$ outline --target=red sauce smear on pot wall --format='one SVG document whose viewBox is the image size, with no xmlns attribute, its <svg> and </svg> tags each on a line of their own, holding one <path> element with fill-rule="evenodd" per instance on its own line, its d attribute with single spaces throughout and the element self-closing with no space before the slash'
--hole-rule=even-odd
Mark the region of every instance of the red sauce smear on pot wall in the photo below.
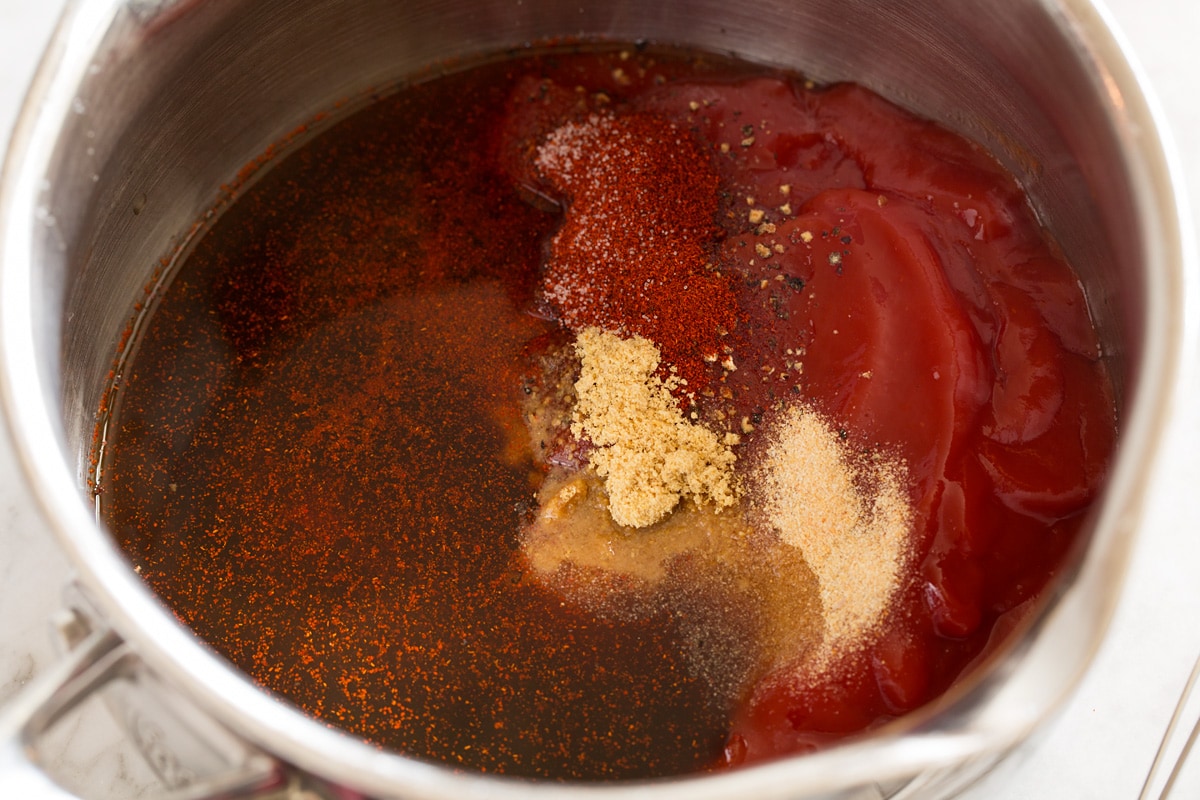
<svg viewBox="0 0 1200 800">
<path fill-rule="evenodd" d="M 816 88 L 736 62 L 667 52 L 557 53 L 494 63 L 399 91 L 302 146 L 239 198 L 187 258 L 153 313 L 120 393 L 100 485 L 104 517 L 145 579 L 201 638 L 264 686 L 318 718 L 385 747 L 468 769 L 565 780 L 643 778 L 733 766 L 811 749 L 874 728 L 937 697 L 1018 622 L 1060 567 L 1104 475 L 1115 437 L 1113 394 L 1077 277 L 1048 244 L 1015 181 L 979 148 L 852 85 Z M 595 618 L 525 576 L 517 539 L 547 465 L 579 458 L 570 436 L 530 443 L 519 411 L 531 354 L 566 337 L 563 327 L 599 326 L 650 337 L 687 383 L 676 393 L 683 406 L 745 435 L 745 458 L 754 458 L 756 424 L 798 398 L 818 407 L 860 451 L 882 448 L 906 461 L 915 516 L 915 563 L 879 640 L 814 688 L 773 673 L 730 708 L 681 657 L 683 630 L 669 614 L 631 623 Z M 538 160 L 555 130 L 608 120 L 575 141 L 574 166 Z M 720 620 L 720 597 L 696 610 Z"/>
</svg>

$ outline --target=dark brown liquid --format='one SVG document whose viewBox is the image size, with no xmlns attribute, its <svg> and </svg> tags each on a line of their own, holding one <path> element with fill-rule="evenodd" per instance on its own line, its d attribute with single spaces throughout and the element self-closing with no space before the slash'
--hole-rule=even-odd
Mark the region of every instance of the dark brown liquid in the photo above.
<svg viewBox="0 0 1200 800">
<path fill-rule="evenodd" d="M 684 661 L 677 622 L 664 614 L 639 623 L 600 621 L 523 579 L 516 553 L 519 526 L 535 485 L 518 409 L 520 349 L 551 325 L 529 313 L 543 243 L 559 218 L 521 200 L 509 180 L 492 172 L 495 123 L 519 74 L 555 69 L 608 75 L 616 61 L 583 60 L 568 68 L 547 62 L 506 62 L 406 90 L 351 118 L 289 156 L 232 206 L 187 258 L 148 324 L 120 397 L 101 486 L 105 518 L 147 581 L 197 634 L 257 681 L 313 715 L 388 748 L 473 769 L 565 779 L 609 779 L 690 772 L 714 762 L 725 743 L 728 713 Z"/>
</svg>

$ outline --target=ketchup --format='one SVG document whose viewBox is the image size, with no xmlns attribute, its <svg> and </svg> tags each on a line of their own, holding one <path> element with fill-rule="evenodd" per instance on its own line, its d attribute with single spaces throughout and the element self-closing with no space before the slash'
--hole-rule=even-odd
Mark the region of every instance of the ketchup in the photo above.
<svg viewBox="0 0 1200 800">
<path fill-rule="evenodd" d="M 793 80 L 768 77 L 730 83 L 695 83 L 652 92 L 635 104 L 692 123 L 697 137 L 713 146 L 728 195 L 723 258 L 767 296 L 748 303 L 748 338 L 769 363 L 771 341 L 803 342 L 803 373 L 794 379 L 802 395 L 827 414 L 865 450 L 884 444 L 907 463 L 915 506 L 919 560 L 878 644 L 853 658 L 817 689 L 799 689 L 784 673 L 764 681 L 737 713 L 727 757 L 738 763 L 808 749 L 879 724 L 920 705 L 945 690 L 986 646 L 1001 620 L 1019 615 L 1057 570 L 1104 475 L 1115 434 L 1113 394 L 1078 278 L 1048 241 L 1017 184 L 985 151 L 931 123 L 909 115 L 859 86 L 811 89 Z M 740 371 L 729 376 L 741 414 L 779 401 L 780 386 Z M 742 198 L 771 198 L 770 233 L 735 223 L 745 215 Z M 752 245 L 765 241 L 783 246 L 767 260 Z M 722 149 L 732 127 L 741 137 L 736 146 Z"/>
</svg>

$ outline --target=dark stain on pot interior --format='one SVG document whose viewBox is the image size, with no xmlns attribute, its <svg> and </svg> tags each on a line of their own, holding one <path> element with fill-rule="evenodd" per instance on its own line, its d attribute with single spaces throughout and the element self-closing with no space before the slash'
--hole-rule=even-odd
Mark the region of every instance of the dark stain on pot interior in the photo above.
<svg viewBox="0 0 1200 800">
<path fill-rule="evenodd" d="M 1104 474 L 1114 436 L 1112 393 L 1075 275 L 1047 246 L 1016 184 L 977 148 L 852 86 L 823 89 L 721 59 L 641 48 L 504 59 L 406 88 L 339 123 L 277 163 L 224 209 L 153 303 L 114 405 L 97 488 L 104 518 L 144 578 L 202 639 L 261 684 L 321 720 L 388 749 L 466 769 L 563 780 L 608 780 L 684 774 L 810 750 L 874 728 L 933 699 L 1019 620 L 1057 569 Z M 597 328 L 650 338 L 680 366 L 656 385 L 737 454 L 738 479 L 759 487 L 719 516 L 688 496 L 672 518 L 616 530 L 592 461 L 593 444 L 570 423 L 585 341 L 622 351 Z M 831 517 L 868 517 L 830 547 L 808 545 L 792 497 L 815 492 Z M 824 492 L 810 468 L 780 468 L 799 441 L 824 452 L 842 492 Z M 687 197 L 695 186 L 719 186 L 716 216 L 655 239 L 712 197 Z M 619 194 L 624 228 L 580 221 Z M 604 565 L 629 555 L 629 543 L 643 560 L 623 572 Z M 820 557 L 852 540 L 862 558 Z M 697 263 L 680 267 L 684 242 Z M 609 547 L 587 549 L 604 532 Z"/>
</svg>

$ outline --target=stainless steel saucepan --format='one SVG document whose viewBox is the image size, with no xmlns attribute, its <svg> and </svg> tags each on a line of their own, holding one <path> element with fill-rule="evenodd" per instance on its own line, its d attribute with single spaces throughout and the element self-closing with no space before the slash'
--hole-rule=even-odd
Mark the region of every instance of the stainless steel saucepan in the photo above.
<svg viewBox="0 0 1200 800">
<path fill-rule="evenodd" d="M 745 4 L 716 0 L 293 0 L 81 0 L 70 4 L 42 64 L 18 124 L 0 184 L 0 365 L 5 413 L 46 522 L 73 560 L 79 584 L 69 592 L 68 658 L 0 714 L 0 796 L 65 797 L 37 768 L 38 736 L 83 698 L 99 690 L 175 797 L 396 798 L 860 798 L 949 796 L 971 782 L 1027 737 L 1059 705 L 1087 667 L 1115 606 L 1148 486 L 1154 475 L 1193 330 L 1194 256 L 1185 246 L 1172 162 L 1160 142 L 1157 117 L 1101 9 L 1086 0 L 765 0 Z M 817 753 L 723 774 L 643 783 L 582 787 L 464 774 L 380 750 L 321 725 L 268 694 L 203 646 L 148 590 L 98 521 L 84 486 L 97 412 L 122 333 L 161 260 L 177 252 L 238 170 L 313 117 L 427 67 L 563 35 L 682 43 L 796 69 L 819 81 L 853 80 L 973 138 L 996 153 L 1028 189 L 1041 218 L 1080 272 L 1119 385 L 1120 437 L 1112 478 L 1088 520 L 1086 541 L 1035 621 L 988 666 L 935 704 L 873 736 Z"/>
</svg>

